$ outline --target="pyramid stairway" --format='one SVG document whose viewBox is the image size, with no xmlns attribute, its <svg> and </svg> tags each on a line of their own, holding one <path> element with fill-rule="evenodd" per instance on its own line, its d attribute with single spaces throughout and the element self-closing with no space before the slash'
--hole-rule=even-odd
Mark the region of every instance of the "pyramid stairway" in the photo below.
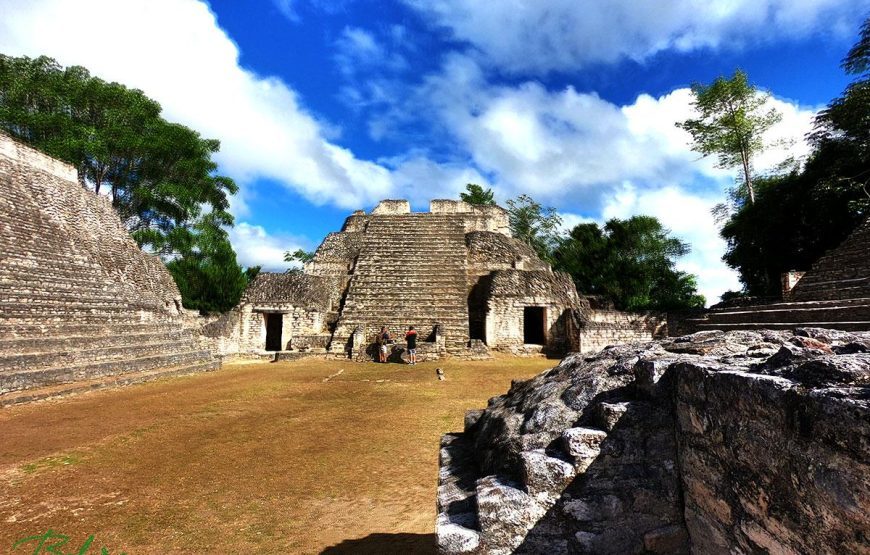
<svg viewBox="0 0 870 555">
<path fill-rule="evenodd" d="M 82 231 L 65 226 L 63 217 L 50 213 L 57 205 L 47 206 L 43 195 L 47 192 L 61 198 L 91 195 L 75 184 L 32 168 L 25 169 L 0 155 L 0 406 L 61 394 L 152 379 L 161 376 L 213 369 L 219 364 L 182 325 L 179 317 L 170 313 L 162 300 L 135 284 L 116 280 L 75 236 Z M 103 229 L 94 221 L 73 215 L 70 223 L 98 236 L 118 230 Z M 127 253 L 114 251 L 106 256 L 124 257 Z M 100 209 L 99 199 L 84 199 Z M 135 248 L 133 256 L 146 256 Z"/>
<path fill-rule="evenodd" d="M 701 318 L 687 320 L 685 324 L 698 331 L 715 329 L 724 330 L 779 329 L 792 329 L 798 327 L 818 327 L 854 331 L 870 330 L 870 298 L 792 302 L 784 302 L 761 305 L 712 309 Z"/>
<path fill-rule="evenodd" d="M 459 353 L 466 350 L 468 341 L 467 270 L 464 221 L 448 214 L 411 214 L 374 216 L 369 221 L 330 350 L 335 353 L 340 350 L 358 325 L 364 325 L 367 342 L 384 324 L 400 342 L 408 325 L 414 325 L 419 332 L 421 341 L 426 339 L 436 324 L 440 324 L 447 353 Z"/>
</svg>

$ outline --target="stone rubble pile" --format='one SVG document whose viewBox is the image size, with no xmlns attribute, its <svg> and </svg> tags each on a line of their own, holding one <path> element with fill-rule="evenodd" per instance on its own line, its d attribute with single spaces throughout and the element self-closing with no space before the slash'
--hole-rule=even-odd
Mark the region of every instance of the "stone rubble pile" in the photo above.
<svg viewBox="0 0 870 555">
<path fill-rule="evenodd" d="M 464 432 L 442 438 L 436 524 L 439 553 L 752 553 L 870 553 L 870 376 L 870 334 L 801 327 L 792 331 L 710 331 L 673 339 L 608 347 L 592 357 L 572 353 L 556 367 L 530 380 L 514 383 L 507 394 L 491 399 L 486 410 L 467 413 Z"/>
</svg>

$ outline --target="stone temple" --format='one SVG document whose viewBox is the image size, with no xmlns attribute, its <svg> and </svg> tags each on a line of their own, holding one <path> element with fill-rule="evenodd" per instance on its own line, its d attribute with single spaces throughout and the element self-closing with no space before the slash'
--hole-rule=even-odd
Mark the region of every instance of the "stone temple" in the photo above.
<svg viewBox="0 0 870 555">
<path fill-rule="evenodd" d="M 569 275 L 553 271 L 531 248 L 510 236 L 507 211 L 497 206 L 475 206 L 456 200 L 432 200 L 429 212 L 412 212 L 407 200 L 384 200 L 369 213 L 355 212 L 346 219 L 341 231 L 329 234 L 301 272 L 260 274 L 250 286 L 237 309 L 203 329 L 223 355 L 277 353 L 281 356 L 312 355 L 359 358 L 369 357 L 375 334 L 383 325 L 400 338 L 409 325 L 414 325 L 423 341 L 419 349 L 422 356 L 486 357 L 491 349 L 519 354 L 532 353 L 563 354 L 569 351 L 592 351 L 617 341 L 652 338 L 665 332 L 663 321 L 647 314 L 628 314 L 600 307 L 601 302 L 579 295 Z"/>
</svg>

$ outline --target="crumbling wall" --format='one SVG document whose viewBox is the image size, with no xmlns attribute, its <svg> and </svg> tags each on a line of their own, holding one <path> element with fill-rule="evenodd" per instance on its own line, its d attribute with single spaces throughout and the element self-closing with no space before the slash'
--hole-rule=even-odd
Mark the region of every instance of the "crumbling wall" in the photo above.
<svg viewBox="0 0 870 555">
<path fill-rule="evenodd" d="M 852 335 L 815 329 L 799 329 L 796 336 L 785 332 L 707 332 L 659 342 L 613 346 L 591 356 L 572 354 L 558 366 L 528 381 L 514 383 L 506 395 L 491 399 L 486 410 L 468 413 L 464 432 L 443 437 L 436 528 L 440 553 L 862 553 L 870 551 L 870 376 L 870 335 Z"/>
</svg>

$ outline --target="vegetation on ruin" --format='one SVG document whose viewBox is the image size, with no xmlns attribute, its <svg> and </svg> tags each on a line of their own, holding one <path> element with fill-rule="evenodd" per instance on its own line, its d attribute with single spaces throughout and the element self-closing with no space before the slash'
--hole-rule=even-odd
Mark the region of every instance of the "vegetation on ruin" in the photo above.
<svg viewBox="0 0 870 555">
<path fill-rule="evenodd" d="M 727 264 L 738 271 L 746 294 L 757 296 L 777 296 L 780 291 L 780 274 L 793 269 L 806 270 L 828 250 L 839 245 L 870 213 L 870 86 L 870 18 L 863 23 L 860 39 L 843 60 L 842 69 L 857 77 L 843 93 L 816 116 L 814 130 L 809 137 L 814 149 L 803 168 L 784 175 L 772 176 L 756 180 L 756 203 L 746 202 L 746 197 L 737 191 L 730 195 L 734 208 L 721 233 L 728 245 L 724 259 Z"/>
<path fill-rule="evenodd" d="M 485 189 L 478 184 L 468 183 L 466 186 L 466 192 L 460 192 L 460 199 L 465 202 L 473 205 L 482 206 L 488 206 L 495 205 L 494 192 L 489 188 Z"/>
<path fill-rule="evenodd" d="M 295 252 L 287 251 L 284 254 L 284 261 L 290 263 L 296 263 L 297 265 L 287 270 L 288 273 L 294 273 L 301 272 L 305 263 L 310 262 L 315 259 L 315 252 L 307 251 L 298 248 Z"/>
<path fill-rule="evenodd" d="M 528 195 L 524 194 L 507 201 L 510 229 L 513 237 L 529 245 L 543 261 L 553 262 L 552 254 L 560 240 L 562 220 L 554 207 L 544 207 Z"/>
<path fill-rule="evenodd" d="M 236 305 L 245 283 L 245 274 L 237 263 L 225 229 L 233 224 L 228 197 L 237 191 L 237 186 L 230 178 L 217 174 L 217 165 L 211 157 L 219 150 L 219 142 L 201 137 L 196 131 L 164 119 L 159 104 L 141 91 L 102 80 L 80 66 L 63 67 L 50 57 L 11 57 L 0 54 L 0 130 L 76 167 L 82 185 L 109 197 L 125 225 L 140 246 L 169 260 L 169 268 L 179 285 L 185 307 L 206 310 L 225 310 Z"/>
<path fill-rule="evenodd" d="M 675 269 L 676 260 L 690 251 L 689 245 L 671 235 L 656 218 L 648 216 L 635 216 L 625 220 L 611 219 L 602 227 L 595 223 L 583 223 L 574 227 L 567 236 L 562 238 L 553 254 L 555 267 L 569 273 L 580 291 L 585 294 L 602 295 L 612 300 L 617 308 L 627 310 L 667 310 L 701 308 L 705 305 L 705 298 L 697 292 L 697 282 L 695 276 Z"/>
<path fill-rule="evenodd" d="M 741 167 L 742 175 L 741 188 L 745 189 L 751 204 L 755 202 L 755 192 L 752 176 L 752 158 L 764 149 L 763 134 L 782 118 L 775 109 L 764 110 L 764 106 L 770 96 L 749 83 L 746 73 L 737 69 L 731 78 L 719 77 L 709 84 L 694 83 L 691 88 L 694 99 L 693 106 L 700 117 L 676 123 L 691 134 L 693 139 L 693 149 L 705 156 L 718 155 L 718 167 L 727 168 Z"/>
</svg>

